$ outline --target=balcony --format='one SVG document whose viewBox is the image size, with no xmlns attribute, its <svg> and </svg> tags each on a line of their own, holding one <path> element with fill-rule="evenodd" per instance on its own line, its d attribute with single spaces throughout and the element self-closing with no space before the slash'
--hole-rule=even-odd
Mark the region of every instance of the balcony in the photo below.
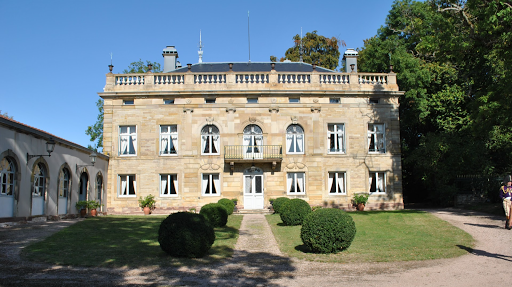
<svg viewBox="0 0 512 287">
<path fill-rule="evenodd" d="M 274 170 L 278 162 L 282 161 L 282 145 L 261 145 L 257 146 L 253 145 L 234 145 L 230 146 L 224 146 L 224 158 L 225 162 L 229 162 L 233 171 L 234 163 L 255 162 L 268 162 L 272 163 L 272 167 Z"/>
</svg>

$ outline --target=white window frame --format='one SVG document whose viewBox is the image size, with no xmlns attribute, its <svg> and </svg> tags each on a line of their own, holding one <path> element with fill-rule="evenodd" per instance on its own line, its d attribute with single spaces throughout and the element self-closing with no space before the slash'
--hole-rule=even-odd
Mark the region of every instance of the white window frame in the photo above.
<svg viewBox="0 0 512 287">
<path fill-rule="evenodd" d="M 305 187 L 306 189 L 306 180 L 305 173 L 303 172 L 288 172 L 287 175 L 287 194 L 290 195 L 304 195 L 306 192 Z"/>
<path fill-rule="evenodd" d="M 34 179 L 33 186 L 32 197 L 43 197 L 45 196 L 46 188 L 46 172 L 47 174 L 46 168 L 42 163 L 38 163 L 37 167 L 39 171 L 39 173 L 34 173 Z"/>
<path fill-rule="evenodd" d="M 385 124 L 375 123 L 368 123 L 368 140 L 367 144 L 369 153 L 386 153 L 386 145 L 385 128 Z"/>
<path fill-rule="evenodd" d="M 14 164 L 11 159 L 5 158 L 4 159 L 7 163 L 9 167 L 9 169 L 0 170 L 0 196 L 7 196 L 12 197 L 14 194 L 14 190 L 16 186 L 16 168 Z"/>
<path fill-rule="evenodd" d="M 385 194 L 386 192 L 386 172 L 382 172 L 370 171 L 369 174 L 369 192 L 372 194 Z M 375 191 L 372 192 L 373 181 L 375 181 Z"/>
<path fill-rule="evenodd" d="M 305 135 L 304 130 L 300 125 L 296 124 L 293 124 L 288 126 L 286 130 L 286 153 L 289 154 L 304 154 L 305 140 Z M 297 146 L 298 148 L 301 151 L 297 151 Z M 293 148 L 293 151 L 290 151 L 291 148 Z M 300 131 L 297 130 L 300 129 Z"/>
<path fill-rule="evenodd" d="M 159 143 L 160 149 L 160 155 L 165 156 L 177 156 L 178 154 L 178 126 L 176 125 L 160 125 L 160 139 Z M 163 132 L 162 130 L 163 128 L 167 128 L 167 132 Z M 167 151 L 165 151 L 165 145 L 167 142 Z M 174 149 L 174 152 L 171 150 Z"/>
<path fill-rule="evenodd" d="M 62 171 L 62 191 L 59 184 L 59 197 L 62 198 L 68 197 L 69 193 L 70 174 L 69 170 L 67 168 L 63 168 Z"/>
<path fill-rule="evenodd" d="M 334 123 L 332 124 L 328 124 L 327 133 L 327 139 L 328 153 L 331 154 L 343 154 L 346 152 L 345 147 L 346 147 L 345 140 L 345 125 L 342 123 Z M 331 142 L 333 142 L 335 146 L 334 150 L 331 146 Z M 333 127 L 333 131 L 332 131 L 328 128 Z M 338 148 L 336 148 L 336 143 L 338 144 Z M 341 144 L 341 148 L 339 148 L 340 143 Z M 335 141 L 337 137 L 338 141 Z M 334 139 L 332 138 L 335 137 Z"/>
<path fill-rule="evenodd" d="M 201 192 L 203 196 L 220 196 L 221 194 L 220 174 L 218 173 L 208 173 L 210 174 L 204 173 L 206 174 L 201 174 Z"/>
<path fill-rule="evenodd" d="M 347 194 L 346 189 L 346 172 L 342 172 L 339 171 L 335 172 L 329 172 L 328 175 L 328 193 L 331 195 L 345 195 Z M 335 191 L 333 193 L 332 191 L 334 187 Z"/>
<path fill-rule="evenodd" d="M 160 179 L 159 183 L 160 187 L 160 197 L 178 197 L 179 192 L 178 175 L 176 174 L 160 174 Z M 171 193 L 172 187 L 174 187 L 175 194 Z"/>
<path fill-rule="evenodd" d="M 124 126 L 119 126 L 119 144 L 118 149 L 119 147 L 118 154 L 120 156 L 136 156 L 137 154 L 137 126 L 135 125 L 122 125 Z M 127 129 L 126 133 L 123 133 L 122 131 L 123 127 Z M 130 143 L 132 143 L 133 149 L 133 154 L 130 148 Z M 123 150 L 127 150 L 124 153 Z"/>
<path fill-rule="evenodd" d="M 213 125 L 207 125 L 202 128 L 201 133 L 201 154 L 204 155 L 219 155 L 220 153 L 220 131 L 217 126 Z M 208 145 L 210 151 L 206 152 L 205 151 L 205 150 Z M 213 152 L 213 149 L 217 150 L 215 151 L 217 152 Z M 215 129 L 217 133 L 216 132 L 212 130 Z"/>
<path fill-rule="evenodd" d="M 119 175 L 118 176 L 118 196 L 121 197 L 136 197 L 137 193 L 137 189 L 136 176 L 135 174 L 121 174 Z M 133 193 L 130 192 L 130 188 L 129 181 L 130 183 L 130 178 L 132 178 L 133 186 Z M 125 181 L 125 183 L 123 183 L 123 178 Z"/>
</svg>

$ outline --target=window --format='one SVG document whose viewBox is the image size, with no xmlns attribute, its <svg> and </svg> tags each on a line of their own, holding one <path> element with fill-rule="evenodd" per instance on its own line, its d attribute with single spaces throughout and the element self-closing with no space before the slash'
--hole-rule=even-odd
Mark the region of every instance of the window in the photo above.
<svg viewBox="0 0 512 287">
<path fill-rule="evenodd" d="M 258 125 L 250 124 L 244 128 L 243 133 L 244 157 L 245 159 L 254 158 L 262 158 L 263 154 L 262 146 L 263 144 L 263 134 L 262 130 Z"/>
<path fill-rule="evenodd" d="M 305 173 L 287 173 L 287 178 L 288 194 L 305 194 Z"/>
<path fill-rule="evenodd" d="M 15 179 L 16 169 L 14 163 L 11 159 L 7 158 L 3 158 L 0 162 L 0 195 L 9 196 L 13 196 L 14 192 L 15 184 Z"/>
<path fill-rule="evenodd" d="M 167 196 L 171 197 L 172 196 L 177 196 L 178 194 L 178 183 L 177 174 L 161 174 L 160 177 L 160 196 L 166 197 Z"/>
<path fill-rule="evenodd" d="M 32 196 L 35 197 L 44 197 L 45 193 L 46 181 L 46 170 L 45 166 L 41 163 L 38 163 L 34 170 L 34 176 L 33 189 Z"/>
<path fill-rule="evenodd" d="M 118 179 L 119 189 L 119 196 L 122 197 L 135 197 L 136 195 L 136 179 L 135 175 L 119 175 Z"/>
<path fill-rule="evenodd" d="M 330 98 L 330 104 L 339 104 L 340 102 L 340 98 Z"/>
<path fill-rule="evenodd" d="M 202 154 L 219 154 L 219 142 L 220 134 L 219 130 L 216 126 L 212 125 L 207 125 L 201 129 L 201 150 Z"/>
<path fill-rule="evenodd" d="M 175 99 L 174 101 L 174 99 L 169 99 L 171 100 L 164 100 L 164 104 L 167 105 L 174 104 Z"/>
<path fill-rule="evenodd" d="M 134 100 L 124 100 L 123 103 L 125 105 L 134 105 Z"/>
<path fill-rule="evenodd" d="M 160 155 L 176 155 L 177 153 L 178 134 L 177 129 L 177 125 L 164 125 L 160 126 Z"/>
<path fill-rule="evenodd" d="M 137 145 L 137 143 L 136 126 L 120 126 L 119 129 L 119 155 L 136 155 Z"/>
<path fill-rule="evenodd" d="M 346 194 L 346 190 L 345 181 L 346 176 L 345 172 L 329 172 L 328 185 L 330 195 L 331 194 Z"/>
<path fill-rule="evenodd" d="M 258 98 L 247 98 L 247 103 L 252 104 L 254 104 L 258 103 Z"/>
<path fill-rule="evenodd" d="M 379 102 L 379 98 L 370 98 L 369 100 L 369 104 L 378 104 Z"/>
<path fill-rule="evenodd" d="M 68 169 L 67 168 L 63 168 L 60 173 L 59 176 L 60 183 L 59 186 L 59 197 L 66 197 L 68 196 L 69 188 L 70 174 Z"/>
<path fill-rule="evenodd" d="M 385 173 L 383 172 L 370 172 L 369 175 L 369 179 L 370 193 L 385 193 L 386 184 L 385 181 Z"/>
<path fill-rule="evenodd" d="M 304 131 L 302 127 L 296 124 L 293 124 L 288 127 L 286 131 L 287 132 L 286 137 L 286 143 L 287 153 L 290 154 L 303 154 L 304 152 Z"/>
<path fill-rule="evenodd" d="M 344 128 L 344 124 L 328 124 L 328 136 L 327 134 L 329 150 L 327 151 L 330 153 L 344 153 L 345 151 L 345 141 L 344 143 L 345 138 L 344 133 L 345 133 Z"/>
<path fill-rule="evenodd" d="M 103 182 L 102 176 L 98 174 L 96 178 L 96 184 L 97 196 L 97 200 L 98 200 L 100 204 L 102 204 L 102 200 Z"/>
<path fill-rule="evenodd" d="M 300 103 L 300 98 L 289 98 L 289 103 Z"/>
<path fill-rule="evenodd" d="M 216 103 L 216 98 L 206 98 L 205 101 L 206 104 L 212 104 Z"/>
<path fill-rule="evenodd" d="M 202 177 L 202 194 L 205 196 L 211 196 L 220 195 L 220 185 L 219 174 L 203 174 Z"/>
<path fill-rule="evenodd" d="M 381 153 L 385 153 L 385 136 L 384 132 L 385 132 L 384 124 L 368 124 L 368 142 L 369 152 Z"/>
</svg>

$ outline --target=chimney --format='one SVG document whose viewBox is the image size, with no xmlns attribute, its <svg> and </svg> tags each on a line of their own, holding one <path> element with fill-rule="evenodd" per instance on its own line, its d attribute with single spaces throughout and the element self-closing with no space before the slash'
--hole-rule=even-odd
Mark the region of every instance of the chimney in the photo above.
<svg viewBox="0 0 512 287">
<path fill-rule="evenodd" d="M 178 65 L 181 66 L 177 60 L 178 56 L 178 53 L 174 46 L 167 46 L 163 51 L 164 63 L 163 72 L 167 72 L 175 70 L 178 66 Z"/>
<path fill-rule="evenodd" d="M 357 72 L 357 62 L 358 52 L 351 48 L 350 48 L 345 51 L 343 59 L 345 62 L 345 72 L 349 73 L 352 72 Z M 354 65 L 354 69 L 352 71 L 351 65 Z"/>
</svg>

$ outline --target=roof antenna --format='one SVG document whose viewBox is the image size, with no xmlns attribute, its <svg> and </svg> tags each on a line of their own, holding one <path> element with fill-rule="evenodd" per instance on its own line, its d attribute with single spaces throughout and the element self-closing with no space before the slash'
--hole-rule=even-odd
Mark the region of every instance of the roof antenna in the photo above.
<svg viewBox="0 0 512 287">
<path fill-rule="evenodd" d="M 303 61 L 303 54 L 302 39 L 302 26 L 301 29 L 301 35 L 300 40 L 299 53 L 300 57 L 299 62 L 302 63 Z"/>
<path fill-rule="evenodd" d="M 202 57 L 203 55 L 202 46 L 203 48 L 202 44 L 201 35 L 201 31 L 200 29 L 200 34 L 199 49 L 198 54 L 199 58 L 198 63 L 202 63 Z"/>
<path fill-rule="evenodd" d="M 251 62 L 250 55 L 250 27 L 249 14 L 249 10 L 248 13 L 248 42 L 249 58 L 249 63 Z"/>
</svg>

